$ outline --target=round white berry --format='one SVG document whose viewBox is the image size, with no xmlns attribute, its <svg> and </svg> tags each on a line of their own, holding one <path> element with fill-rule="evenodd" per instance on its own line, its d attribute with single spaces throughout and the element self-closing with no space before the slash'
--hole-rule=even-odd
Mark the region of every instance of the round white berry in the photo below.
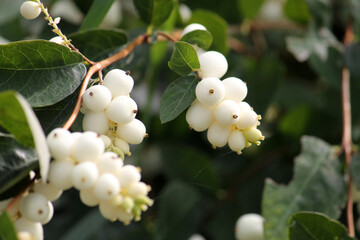
<svg viewBox="0 0 360 240">
<path fill-rule="evenodd" d="M 116 212 L 117 214 L 117 219 L 125 224 L 125 225 L 130 223 L 130 221 L 134 218 L 133 214 L 130 213 L 123 210 L 124 209 L 118 208 Z"/>
<path fill-rule="evenodd" d="M 79 190 L 88 189 L 92 187 L 95 183 L 98 178 L 99 174 L 98 169 L 95 163 L 91 162 L 82 162 L 75 166 L 73 169 L 71 177 L 74 187 L 78 189 Z"/>
<path fill-rule="evenodd" d="M 196 23 L 192 23 L 194 24 L 187 25 L 184 29 L 181 36 L 183 36 L 190 32 L 197 30 L 207 30 L 203 25 Z"/>
<path fill-rule="evenodd" d="M 234 77 L 231 77 L 227 78 L 222 81 L 225 88 L 225 95 L 224 99 L 228 99 L 232 100 L 236 102 L 240 102 L 246 97 L 247 93 L 248 90 L 246 85 L 241 79 Z"/>
<path fill-rule="evenodd" d="M 140 181 L 141 177 L 141 176 L 138 170 L 135 166 L 131 165 L 124 165 L 119 171 L 117 175 L 121 188 L 126 188 L 130 186 L 130 185 Z"/>
<path fill-rule="evenodd" d="M 197 100 L 195 100 L 191 105 L 187 111 L 186 114 L 186 120 L 190 127 L 196 131 L 200 132 L 205 130 L 211 125 L 214 120 L 213 112 L 213 108 L 202 104 Z"/>
<path fill-rule="evenodd" d="M 226 145 L 232 129 L 231 126 L 225 126 L 215 121 L 209 128 L 207 132 L 207 137 L 213 148 L 220 147 L 222 147 Z"/>
<path fill-rule="evenodd" d="M 118 96 L 123 95 L 128 96 L 131 91 L 133 87 L 134 83 L 134 82 L 133 78 L 129 75 L 129 73 L 119 69 L 113 69 L 106 74 L 104 78 L 103 85 L 107 87 L 111 92 L 112 93 L 112 97 L 114 98 Z"/>
<path fill-rule="evenodd" d="M 105 147 L 104 143 L 99 134 L 90 131 L 88 132 L 84 132 L 80 137 L 76 138 L 72 146 L 72 156 L 74 157 L 76 161 L 81 162 L 88 161 L 92 161 L 94 162 L 98 160 L 104 151 Z"/>
<path fill-rule="evenodd" d="M 136 182 L 132 184 L 131 184 L 128 189 L 128 193 L 132 198 L 136 199 L 140 197 L 145 196 L 148 194 L 149 188 L 145 183 L 141 182 Z"/>
<path fill-rule="evenodd" d="M 49 211 L 49 215 L 48 213 L 46 220 L 45 218 L 44 221 L 40 222 L 44 225 L 48 223 L 52 218 L 54 214 L 54 209 L 53 205 L 51 201 L 48 201 L 47 203 Z"/>
<path fill-rule="evenodd" d="M 225 95 L 225 89 L 222 83 L 222 81 L 217 78 L 213 77 L 208 77 L 210 78 L 205 78 L 200 81 L 197 85 L 195 90 L 196 96 L 199 102 L 205 105 L 211 106 L 220 103 L 223 99 Z"/>
<path fill-rule="evenodd" d="M 186 22 L 188 22 L 190 20 L 192 13 L 191 9 L 186 5 L 182 3 L 180 3 L 179 6 L 179 10 L 180 16 L 181 18 L 183 23 Z"/>
<path fill-rule="evenodd" d="M 202 78 L 206 78 L 211 77 L 220 78 L 226 74 L 228 68 L 228 64 L 226 59 L 223 54 L 220 53 L 215 51 L 209 51 L 200 55 L 199 58 L 200 66 L 199 73 Z"/>
<path fill-rule="evenodd" d="M 95 196 L 93 187 L 88 189 L 85 189 L 80 191 L 79 193 L 81 201 L 87 206 L 91 207 L 95 206 L 99 204 L 99 199 Z"/>
<path fill-rule="evenodd" d="M 260 144 L 260 140 L 264 140 L 264 136 L 262 134 L 260 130 L 254 127 L 250 128 L 249 128 L 243 131 L 244 136 L 249 142 L 254 143 L 258 145 Z"/>
<path fill-rule="evenodd" d="M 258 125 L 258 121 L 259 117 L 254 111 L 250 109 L 248 109 L 240 111 L 239 118 L 239 119 L 236 124 L 236 127 L 239 129 L 243 130 L 251 127 L 255 127 Z"/>
<path fill-rule="evenodd" d="M 56 43 L 60 45 L 66 45 L 62 37 L 60 36 L 56 36 L 52 38 L 48 41 Z"/>
<path fill-rule="evenodd" d="M 225 100 L 220 103 L 214 108 L 214 114 L 215 118 L 220 124 L 225 125 L 232 125 L 236 123 L 239 119 L 240 113 L 240 109 L 239 105 L 235 102 L 231 100 Z"/>
<path fill-rule="evenodd" d="M 58 199 L 61 195 L 63 191 L 60 189 L 56 188 L 53 184 L 47 183 L 38 183 L 34 185 L 34 192 L 37 193 L 44 195 L 49 201 L 54 201 Z"/>
<path fill-rule="evenodd" d="M 73 138 L 71 133 L 67 130 L 62 128 L 56 128 L 49 133 L 47 137 L 47 141 L 49 148 L 51 154 L 53 158 L 58 159 L 65 159 L 69 157 L 70 156 L 71 146 L 73 142 Z"/>
<path fill-rule="evenodd" d="M 99 172 L 100 173 L 111 173 L 116 174 L 120 169 L 123 165 L 123 161 L 116 153 L 112 152 L 105 152 L 98 161 L 97 164 Z"/>
<path fill-rule="evenodd" d="M 37 18 L 40 15 L 41 11 L 40 5 L 36 2 L 32 1 L 25 1 L 20 7 L 20 12 L 21 14 L 24 18 L 29 20 Z"/>
<path fill-rule="evenodd" d="M 110 147 L 112 143 L 112 141 L 109 137 L 105 135 L 102 135 L 100 136 L 104 143 L 106 149 Z"/>
<path fill-rule="evenodd" d="M 106 114 L 109 119 L 116 123 L 122 124 L 127 123 L 131 121 L 135 118 L 137 111 L 137 105 L 135 101 L 131 98 L 127 96 L 119 96 L 115 98 L 114 98 L 109 105 L 106 110 Z"/>
<path fill-rule="evenodd" d="M 235 236 L 237 240 L 264 240 L 264 233 L 263 226 L 264 218 L 261 216 L 257 214 L 249 213 L 251 214 L 247 214 L 243 215 L 237 220 L 235 228 Z"/>
<path fill-rule="evenodd" d="M 111 101 L 112 97 L 110 90 L 106 87 L 102 85 L 95 85 L 93 86 L 92 86 L 86 90 L 83 96 L 83 102 L 84 106 L 91 110 L 96 111 L 103 111 L 108 105 Z"/>
<path fill-rule="evenodd" d="M 24 217 L 31 221 L 36 222 L 40 222 L 43 224 L 47 223 L 49 220 L 49 215 L 51 220 L 53 212 L 54 211 L 50 209 L 53 205 L 49 206 L 50 201 L 48 201 L 44 195 L 37 193 L 31 193 L 21 199 L 20 206 L 20 211 L 23 217 Z"/>
<path fill-rule="evenodd" d="M 17 220 L 16 220 L 14 224 L 17 231 L 18 232 L 26 232 L 30 233 L 35 240 L 42 240 L 44 239 L 43 232 L 43 227 L 41 223 L 40 222 L 36 222 L 30 221 L 24 217 L 22 217 Z"/>
<path fill-rule="evenodd" d="M 107 201 L 102 201 L 101 203 L 100 201 L 99 208 L 100 212 L 104 218 L 105 218 L 111 221 L 116 221 L 117 217 L 117 207 L 111 204 L 111 202 Z"/>
<path fill-rule="evenodd" d="M 99 176 L 94 186 L 94 194 L 100 201 L 104 201 L 112 199 L 113 197 L 119 193 L 120 189 L 120 185 L 118 180 L 113 174 L 109 173 L 104 173 Z"/>
<path fill-rule="evenodd" d="M 243 101 L 239 103 L 240 110 L 243 111 L 248 110 L 252 110 L 251 106 L 246 102 Z"/>
<path fill-rule="evenodd" d="M 95 132 L 99 134 L 106 134 L 106 133 L 109 129 L 110 128 L 109 121 L 105 113 L 106 112 L 100 112 L 90 111 L 85 114 L 83 119 L 82 126 L 84 131 L 91 131 Z"/>
<path fill-rule="evenodd" d="M 228 144 L 231 150 L 232 150 L 238 153 L 236 154 L 241 154 L 243 149 L 246 147 L 246 140 L 242 132 L 238 130 L 233 130 L 230 135 L 228 140 Z"/>
<path fill-rule="evenodd" d="M 70 159 L 66 159 L 68 160 L 61 160 L 63 161 L 56 160 L 52 162 L 51 161 L 48 178 L 50 184 L 57 188 L 62 190 L 66 190 L 72 187 L 73 185 L 71 178 L 71 174 L 74 167 L 74 162 Z"/>
<path fill-rule="evenodd" d="M 205 239 L 202 235 L 198 234 L 195 234 L 191 236 L 188 240 L 205 240 Z"/>
<path fill-rule="evenodd" d="M 129 156 L 131 155 L 130 148 L 129 144 L 127 142 L 120 138 L 115 138 L 114 143 L 114 145 L 120 149 L 125 154 Z"/>
<path fill-rule="evenodd" d="M 141 121 L 137 119 L 133 119 L 131 122 L 124 124 L 119 124 L 117 128 L 117 132 L 120 138 L 121 138 L 126 141 L 130 144 L 140 144 L 143 140 L 146 135 L 146 130 L 145 126 Z"/>
</svg>

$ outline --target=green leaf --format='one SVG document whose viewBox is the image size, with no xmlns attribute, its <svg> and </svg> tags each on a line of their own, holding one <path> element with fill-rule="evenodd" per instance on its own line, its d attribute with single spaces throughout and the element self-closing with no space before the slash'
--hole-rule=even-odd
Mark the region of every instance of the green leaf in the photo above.
<svg viewBox="0 0 360 240">
<path fill-rule="evenodd" d="M 0 216 L 0 239 L 7 240 L 17 240 L 17 233 L 12 221 L 10 217 L 5 210 Z"/>
<path fill-rule="evenodd" d="M 0 135 L 0 200 L 6 199 L 14 196 L 26 187 L 27 187 L 30 181 L 29 174 L 29 170 L 34 170 L 38 168 L 38 159 L 34 150 L 34 149 L 27 148 L 17 142 L 13 137 L 6 135 Z"/>
<path fill-rule="evenodd" d="M 194 30 L 196 31 L 192 31 L 184 35 L 180 40 L 181 41 L 187 42 L 191 44 L 194 44 L 203 49 L 206 50 L 211 46 L 212 42 L 212 36 L 210 32 L 209 31 L 199 30 Z"/>
<path fill-rule="evenodd" d="M 292 20 L 298 22 L 302 23 L 306 23 L 309 21 L 310 17 L 308 6 L 305 0 L 287 0 L 284 7 L 284 12 L 287 17 Z"/>
<path fill-rule="evenodd" d="M 195 186 L 200 190 L 210 193 L 214 194 L 218 193 L 219 187 L 219 176 L 216 171 L 213 164 L 211 164 L 211 160 L 209 156 L 204 152 L 198 149 L 193 147 L 173 145 L 166 145 L 161 149 L 163 149 L 164 159 L 165 160 L 164 164 L 166 171 L 172 178 L 177 179 Z"/>
<path fill-rule="evenodd" d="M 345 48 L 345 63 L 346 65 L 349 69 L 351 74 L 359 78 L 360 76 L 360 71 L 359 67 L 360 61 L 360 43 L 354 43 Z"/>
<path fill-rule="evenodd" d="M 289 222 L 289 240 L 327 240 L 331 239 L 342 240 L 350 240 L 355 239 L 348 236 L 348 232 L 345 226 L 343 226 L 340 222 L 336 221 L 321 213 L 307 212 L 300 212 L 293 215 L 292 216 Z"/>
<path fill-rule="evenodd" d="M 359 175 L 360 169 L 360 154 L 358 153 L 357 153 L 353 155 L 352 158 L 350 166 L 351 176 L 354 184 L 357 189 L 360 189 L 360 173 Z"/>
<path fill-rule="evenodd" d="M 85 55 L 88 59 L 95 60 L 100 56 L 106 53 L 122 46 L 127 42 L 127 36 L 123 31 L 114 29 L 110 30 L 111 29 L 93 29 L 89 30 L 83 31 L 68 35 L 69 39 L 71 39 L 73 44 L 79 49 L 81 53 Z"/>
<path fill-rule="evenodd" d="M 206 28 L 211 34 L 213 38 L 213 42 L 211 48 L 222 53 L 222 54 L 226 55 L 229 49 L 227 42 L 228 34 L 228 25 L 225 20 L 215 13 L 211 11 L 203 10 L 197 10 L 192 13 L 192 16 L 190 22 L 193 23 L 197 23 L 201 24 L 206 27 Z"/>
<path fill-rule="evenodd" d="M 174 4 L 173 0 L 134 0 L 134 4 L 142 20 L 146 23 L 155 27 L 161 25 L 169 17 L 174 6 Z"/>
<path fill-rule="evenodd" d="M 297 138 L 300 137 L 303 132 L 305 132 L 307 126 L 311 115 L 311 111 L 309 106 L 303 105 L 290 109 L 290 110 L 281 120 L 279 125 L 280 131 L 286 135 L 289 135 Z"/>
<path fill-rule="evenodd" d="M 193 76 L 188 76 L 186 77 L 182 77 L 176 80 L 169 85 L 165 91 L 162 97 L 160 104 L 160 117 L 161 123 L 165 123 L 170 121 L 174 119 L 182 113 L 196 98 L 195 93 L 195 89 L 198 82 L 197 78 Z"/>
<path fill-rule="evenodd" d="M 82 61 L 82 57 L 78 53 L 70 51 L 68 48 L 52 42 L 41 40 L 34 40 L 32 41 L 25 41 L 15 42 L 4 45 L 0 45 L 0 91 L 12 89 L 22 94 L 33 107 L 38 107 L 51 105 L 61 100 L 72 93 L 80 84 L 86 72 L 86 68 Z"/>
<path fill-rule="evenodd" d="M 175 240 L 179 240 L 188 239 L 195 230 L 200 220 L 196 213 L 200 202 L 200 196 L 194 189 L 187 185 L 180 182 L 173 182 L 168 184 L 162 192 L 159 202 L 159 210 L 158 215 L 156 240 L 166 240 L 170 239 Z"/>
<path fill-rule="evenodd" d="M 97 28 L 101 23 L 105 17 L 115 0 L 94 0 L 94 1 L 83 22 L 79 30 L 82 31 L 87 30 L 93 28 Z"/>
<path fill-rule="evenodd" d="M 196 51 L 192 45 L 188 43 L 180 41 L 179 41 L 174 44 L 174 47 L 172 55 L 170 60 L 168 64 L 171 70 L 183 76 L 187 75 L 193 71 L 197 71 L 200 67 L 200 65 Z"/>
<path fill-rule="evenodd" d="M 238 4 L 240 8 L 241 12 L 244 17 L 244 18 L 248 18 L 252 19 L 256 17 L 261 7 L 264 2 L 264 0 L 238 0 Z"/>
<path fill-rule="evenodd" d="M 331 146 L 321 140 L 314 137 L 305 136 L 301 138 L 302 148 L 301 154 L 296 157 L 294 179 L 290 182 L 288 186 L 279 185 L 267 178 L 263 195 L 263 200 L 262 204 L 263 214 L 266 220 L 265 225 L 265 237 L 269 240 L 281 240 L 286 239 L 288 220 L 292 214 L 301 211 L 315 211 L 322 212 L 333 218 L 338 218 L 341 213 L 341 209 L 345 204 L 346 188 L 343 176 L 341 170 L 340 162 Z"/>
</svg>

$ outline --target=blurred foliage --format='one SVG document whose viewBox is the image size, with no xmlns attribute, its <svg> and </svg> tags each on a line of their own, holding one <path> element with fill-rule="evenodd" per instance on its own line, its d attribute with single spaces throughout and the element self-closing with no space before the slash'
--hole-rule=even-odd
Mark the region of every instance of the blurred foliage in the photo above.
<svg viewBox="0 0 360 240">
<path fill-rule="evenodd" d="M 259 127 L 267 139 L 258 147 L 250 147 L 239 156 L 227 147 L 213 150 L 207 141 L 205 133 L 198 133 L 187 128 L 184 112 L 178 111 L 161 122 L 159 117 L 161 97 L 168 86 L 174 86 L 179 76 L 168 68 L 174 44 L 162 43 L 139 47 L 127 57 L 106 69 L 104 73 L 116 66 L 131 71 L 136 84 L 132 96 L 139 105 L 139 118 L 145 122 L 149 136 L 142 145 L 132 148 L 133 155 L 124 161 L 141 166 L 144 181 L 153 187 L 150 196 L 156 202 L 143 216 L 142 221 L 128 225 L 105 221 L 96 210 L 81 204 L 77 191 L 70 190 L 54 203 L 55 217 L 45 227 L 45 239 L 87 240 L 104 239 L 154 240 L 171 239 L 185 240 L 194 233 L 199 233 L 209 240 L 233 240 L 235 223 L 238 217 L 245 213 L 270 213 L 285 197 L 288 202 L 295 196 L 267 197 L 275 194 L 268 187 L 280 188 L 272 183 L 288 185 L 281 188 L 293 188 L 292 193 L 303 187 L 301 180 L 294 176 L 294 167 L 301 163 L 298 156 L 301 150 L 300 138 L 304 135 L 316 136 L 314 156 L 306 161 L 307 169 L 317 171 L 317 175 L 331 187 L 343 190 L 343 168 L 341 161 L 325 163 L 327 158 L 316 164 L 316 153 L 332 152 L 341 144 L 342 130 L 342 117 L 340 84 L 342 67 L 348 66 L 352 75 L 351 94 L 354 149 L 358 149 L 360 137 L 360 82 L 359 63 L 360 3 L 356 0 L 230 0 L 162 1 L 158 0 L 136 1 L 120 0 L 121 10 L 114 13 L 122 19 L 111 26 L 106 24 L 104 11 L 87 26 L 102 29 L 78 32 L 88 12 L 92 12 L 90 3 L 100 1 L 68 0 L 48 0 L 43 2 L 51 12 L 58 9 L 61 2 L 74 2 L 82 16 L 78 22 L 63 12 L 60 28 L 73 39 L 73 43 L 90 58 L 97 61 L 106 58 L 123 47 L 125 42 L 145 32 L 148 26 L 141 18 L 158 30 L 172 31 L 181 29 L 192 21 L 205 25 L 214 38 L 210 49 L 219 51 L 226 55 L 230 67 L 224 77 L 235 76 L 246 82 L 248 87 L 248 95 L 246 99 L 263 118 Z M 0 0 L 0 21 L 1 44 L 11 41 L 42 39 L 47 40 L 55 36 L 43 19 L 23 20 L 17 10 L 22 1 Z M 55 97 L 62 94 L 61 101 L 51 102 L 45 107 L 34 109 L 45 132 L 62 125 L 71 113 L 78 91 L 79 79 L 67 78 L 73 85 L 70 90 L 47 97 Z M 294 206 L 283 216 L 286 221 L 296 211 L 322 211 L 327 198 L 334 198 L 330 192 L 321 193 L 321 205 L 309 194 L 298 195 L 305 203 Z M 13 147 L 32 155 L 32 151 L 24 148 L 12 138 L 1 136 L 1 162 L 11 148 L 6 148 L 11 141 Z M 345 24 L 350 20 L 354 22 L 355 42 L 349 47 L 343 46 Z M 322 217 L 319 227 L 326 227 L 328 217 L 294 215 L 291 220 L 301 223 Z M 33 158 L 16 155 L 14 159 L 19 162 L 22 168 L 37 168 Z M 180 18 L 179 4 L 186 4 L 193 11 L 190 19 Z M 152 11 L 161 11 L 160 2 L 166 2 L 165 10 L 159 18 L 153 18 Z M 329 216 L 345 223 L 340 212 L 329 212 Z M 353 172 L 357 175 L 359 157 L 354 157 Z M 19 175 L 17 187 L 30 184 Z M 71 130 L 80 131 L 81 116 Z M 326 175 L 327 171 L 333 172 L 336 167 L 336 177 Z M 297 235 L 297 230 L 290 224 L 290 233 Z M 282 223 L 281 232 L 287 231 L 287 225 Z M 343 205 L 341 195 L 335 205 Z M 344 230 L 340 225 L 336 225 L 340 235 Z M 272 239 L 284 240 L 275 234 Z M 63 47 L 58 46 L 59 51 L 65 51 Z M 266 185 L 268 192 L 262 193 Z M 355 177 L 358 188 L 359 178 Z"/>
</svg>

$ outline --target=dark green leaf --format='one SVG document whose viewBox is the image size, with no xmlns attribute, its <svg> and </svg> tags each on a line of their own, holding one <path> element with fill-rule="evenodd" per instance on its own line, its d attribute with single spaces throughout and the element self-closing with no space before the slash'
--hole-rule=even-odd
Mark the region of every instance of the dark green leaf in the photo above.
<svg viewBox="0 0 360 240">
<path fill-rule="evenodd" d="M 212 36 L 210 32 L 209 31 L 199 30 L 194 30 L 196 31 L 192 31 L 184 35 L 180 40 L 181 41 L 187 42 L 191 44 L 194 44 L 203 49 L 206 50 L 211 46 L 212 42 Z"/>
<path fill-rule="evenodd" d="M 0 200 L 9 198 L 15 195 L 25 188 L 29 183 L 30 180 L 29 175 L 29 171 L 38 168 L 38 159 L 34 150 L 25 147 L 16 142 L 15 139 L 10 136 L 0 135 Z"/>
<path fill-rule="evenodd" d="M 275 240 L 286 239 L 288 220 L 292 214 L 301 211 L 315 211 L 322 212 L 333 218 L 338 218 L 341 213 L 341 209 L 345 202 L 346 188 L 343 176 L 341 172 L 340 162 L 335 155 L 333 148 L 328 144 L 317 138 L 305 136 L 301 138 L 302 148 L 301 154 L 296 157 L 294 179 L 290 182 L 288 186 L 278 185 L 269 179 L 266 182 L 263 197 L 263 215 L 266 219 L 265 226 L 265 233 L 266 239 Z"/>
<path fill-rule="evenodd" d="M 284 7 L 284 12 L 286 16 L 290 19 L 301 23 L 305 23 L 309 21 L 310 17 L 310 15 L 307 4 L 305 0 L 287 0 Z"/>
<path fill-rule="evenodd" d="M 279 125 L 280 131 L 286 135 L 289 135 L 297 138 L 300 137 L 303 132 L 305 132 L 308 123 L 310 118 L 311 112 L 310 107 L 305 105 L 303 105 L 290 109 L 290 110 L 281 120 Z"/>
<path fill-rule="evenodd" d="M 214 193 L 218 193 L 219 187 L 219 176 L 216 171 L 209 156 L 204 152 L 200 150 L 193 147 L 180 146 L 175 146 L 165 145 L 163 148 L 164 158 L 165 162 L 164 163 L 167 173 L 173 178 L 178 179 L 195 186 L 202 190 L 206 192 Z"/>
<path fill-rule="evenodd" d="M 240 8 L 241 12 L 244 17 L 244 18 L 248 18 L 252 19 L 256 17 L 264 1 L 265 0 L 238 0 L 238 4 Z"/>
<path fill-rule="evenodd" d="M 16 93 L 12 91 L 8 91 L 0 93 L 0 125 L 6 129 L 9 133 L 13 134 L 16 139 L 22 144 L 29 147 L 34 147 L 34 143 L 32 133 L 27 121 L 27 119 L 23 109 L 16 96 Z"/>
<path fill-rule="evenodd" d="M 195 88 L 198 82 L 197 78 L 193 76 L 186 76 L 188 77 L 183 77 L 176 80 L 169 85 L 165 91 L 162 97 L 160 104 L 160 119 L 162 123 L 168 122 L 174 119 L 184 111 L 196 98 L 195 93 Z"/>
<path fill-rule="evenodd" d="M 0 239 L 7 240 L 18 240 L 16 230 L 13 224 L 13 222 L 5 210 L 0 216 Z"/>
<path fill-rule="evenodd" d="M 114 29 L 111 30 L 107 29 L 94 29 L 92 30 L 83 31 L 68 35 L 72 42 L 80 51 L 83 54 L 88 58 L 92 60 L 97 60 L 98 57 L 108 52 L 120 47 L 126 43 L 127 39 L 126 35 L 123 31 Z"/>
<path fill-rule="evenodd" d="M 157 229 L 156 240 L 166 240 L 170 239 L 175 240 L 181 240 L 188 239 L 195 230 L 200 220 L 196 213 L 200 202 L 200 196 L 194 189 L 187 185 L 179 182 L 175 182 L 168 184 L 161 194 L 161 197 L 159 201 L 159 212 L 157 224 Z"/>
<path fill-rule="evenodd" d="M 341 240 L 354 240 L 354 238 L 349 237 L 347 229 L 341 223 L 336 221 L 321 213 L 307 212 L 300 212 L 293 215 L 292 216 L 289 222 L 289 240 L 328 240 L 332 239 Z"/>
<path fill-rule="evenodd" d="M 174 5 L 173 0 L 134 0 L 134 4 L 142 20 L 146 23 L 150 25 L 157 26 L 161 25 L 170 15 Z"/>
<path fill-rule="evenodd" d="M 94 1 L 82 24 L 80 28 L 80 31 L 88 30 L 89 29 L 96 28 L 100 25 L 107 13 L 110 8 L 114 2 L 116 0 L 94 0 Z"/>
<path fill-rule="evenodd" d="M 352 74 L 357 77 L 360 77 L 360 70 L 359 66 L 360 62 L 360 43 L 354 43 L 347 47 L 345 53 L 345 63 L 346 65 L 349 69 L 351 73 Z"/>
<path fill-rule="evenodd" d="M 212 34 L 213 40 L 212 49 L 213 49 L 220 52 L 225 55 L 226 55 L 229 49 L 227 42 L 228 34 L 228 25 L 224 19 L 223 19 L 218 15 L 213 12 L 205 10 L 197 10 L 193 12 L 193 13 L 190 21 L 193 23 L 197 23 L 201 24 L 206 27 L 207 30 Z"/>
<path fill-rule="evenodd" d="M 172 55 L 170 60 L 168 64 L 171 70 L 183 76 L 187 75 L 193 71 L 197 71 L 200 67 L 200 65 L 196 51 L 192 45 L 188 43 L 179 41 L 174 44 L 174 47 Z"/>
<path fill-rule="evenodd" d="M 360 173 L 359 175 L 360 169 L 360 155 L 359 153 L 352 155 L 352 160 L 350 165 L 350 169 L 352 178 L 354 184 L 357 189 L 360 189 Z"/>
<path fill-rule="evenodd" d="M 82 57 L 78 53 L 70 51 L 67 47 L 62 46 L 58 44 L 42 40 L 34 40 L 32 41 L 26 41 L 16 42 L 4 45 L 0 45 L 0 91 L 10 89 L 14 89 L 25 97 L 33 107 L 38 107 L 51 105 L 61 100 L 72 93 L 80 84 L 86 72 L 86 68 L 82 61 Z"/>
</svg>

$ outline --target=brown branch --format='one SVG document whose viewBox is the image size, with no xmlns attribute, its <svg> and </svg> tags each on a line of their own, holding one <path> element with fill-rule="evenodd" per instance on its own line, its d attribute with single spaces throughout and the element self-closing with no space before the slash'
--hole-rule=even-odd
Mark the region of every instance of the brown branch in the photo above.
<svg viewBox="0 0 360 240">
<path fill-rule="evenodd" d="M 147 34 L 143 34 L 134 39 L 130 44 L 118 53 L 112 56 L 97 63 L 94 63 L 94 65 L 90 67 L 83 81 L 77 100 L 75 107 L 71 115 L 63 127 L 65 129 L 69 129 L 72 125 L 77 117 L 81 107 L 82 101 L 82 97 L 87 88 L 89 82 L 91 78 L 96 72 L 100 72 L 103 69 L 125 57 L 131 53 L 134 49 L 135 48 L 140 45 L 147 42 L 149 36 Z"/>
<path fill-rule="evenodd" d="M 353 237 L 355 236 L 354 229 L 353 206 L 352 187 L 352 180 L 350 172 L 350 168 L 352 149 L 351 123 L 351 114 L 350 91 L 350 73 L 348 68 L 343 67 L 342 72 L 342 94 L 343 126 L 342 147 L 344 151 L 345 155 L 346 167 L 346 173 L 348 177 L 347 190 L 347 222 L 350 236 Z M 348 22 L 346 29 L 344 40 L 344 45 L 349 46 L 353 40 L 353 30 L 351 22 Z"/>
</svg>

